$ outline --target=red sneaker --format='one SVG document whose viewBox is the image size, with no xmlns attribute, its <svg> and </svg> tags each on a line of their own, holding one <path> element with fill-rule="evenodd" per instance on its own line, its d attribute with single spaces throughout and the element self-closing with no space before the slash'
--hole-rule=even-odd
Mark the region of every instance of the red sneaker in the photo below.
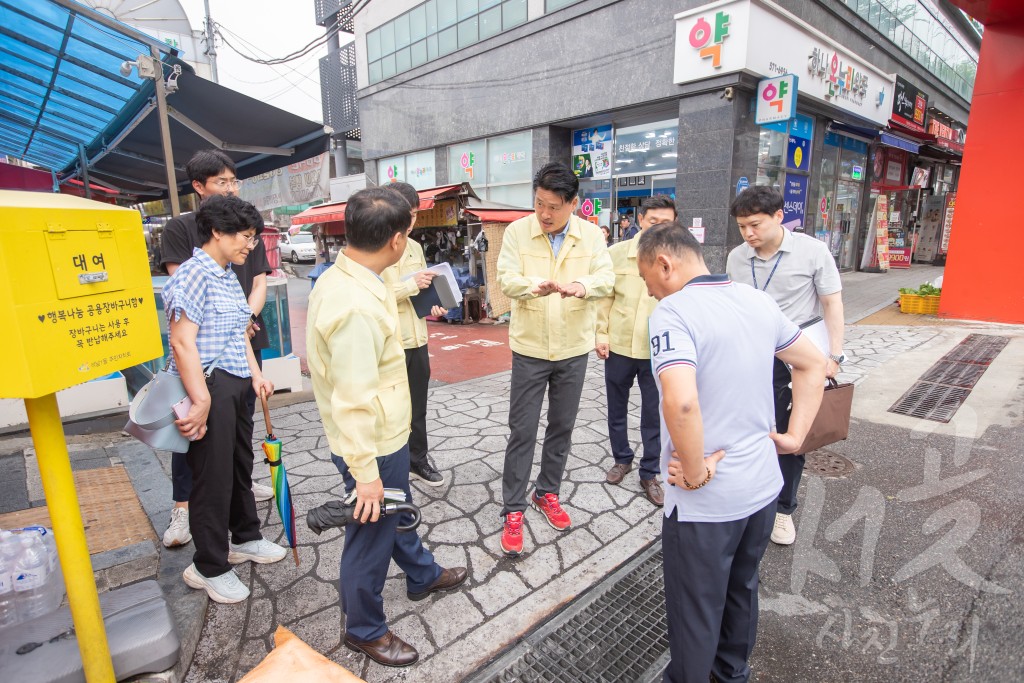
<svg viewBox="0 0 1024 683">
<path fill-rule="evenodd" d="M 523 547 L 523 537 L 522 533 L 523 517 L 523 512 L 510 512 L 505 517 L 503 532 L 501 539 L 501 547 L 504 552 L 509 555 L 518 555 L 522 553 Z"/>
<path fill-rule="evenodd" d="M 531 496 L 531 502 L 534 507 L 543 513 L 550 526 L 559 531 L 563 531 L 567 529 L 571 526 L 571 521 L 569 515 L 564 511 L 560 505 L 558 496 L 556 494 L 548 493 L 539 498 L 535 491 Z"/>
</svg>

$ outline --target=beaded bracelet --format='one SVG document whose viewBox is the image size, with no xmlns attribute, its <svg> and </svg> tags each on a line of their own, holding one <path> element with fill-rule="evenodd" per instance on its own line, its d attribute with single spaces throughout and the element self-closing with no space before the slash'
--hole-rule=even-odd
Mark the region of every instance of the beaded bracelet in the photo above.
<svg viewBox="0 0 1024 683">
<path fill-rule="evenodd" d="M 696 490 L 706 485 L 711 480 L 712 476 L 710 468 L 706 466 L 706 476 L 705 480 L 696 486 L 691 484 L 686 480 L 685 476 L 681 476 L 682 481 L 685 487 L 689 490 Z"/>
</svg>

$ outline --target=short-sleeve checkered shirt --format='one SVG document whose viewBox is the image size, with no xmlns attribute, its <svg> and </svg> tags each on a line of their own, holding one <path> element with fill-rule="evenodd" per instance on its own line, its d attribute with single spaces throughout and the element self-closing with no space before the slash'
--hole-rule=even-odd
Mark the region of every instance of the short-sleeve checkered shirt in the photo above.
<svg viewBox="0 0 1024 683">
<path fill-rule="evenodd" d="M 245 331 L 252 313 L 236 276 L 231 268 L 222 268 L 203 250 L 195 248 L 191 258 L 182 263 L 164 286 L 162 294 L 168 321 L 179 319 L 182 313 L 199 326 L 196 343 L 204 369 L 222 352 L 217 367 L 233 375 L 244 378 L 252 376 L 246 358 Z M 175 375 L 179 374 L 172 354 L 168 370 Z"/>
</svg>

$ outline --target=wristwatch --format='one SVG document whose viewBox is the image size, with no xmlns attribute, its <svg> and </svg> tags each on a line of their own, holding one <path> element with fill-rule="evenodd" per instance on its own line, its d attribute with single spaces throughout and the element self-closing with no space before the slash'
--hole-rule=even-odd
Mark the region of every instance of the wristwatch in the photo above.
<svg viewBox="0 0 1024 683">
<path fill-rule="evenodd" d="M 839 365 L 845 364 L 847 357 L 844 352 L 840 352 L 840 355 L 828 354 L 828 358 L 835 362 Z"/>
</svg>

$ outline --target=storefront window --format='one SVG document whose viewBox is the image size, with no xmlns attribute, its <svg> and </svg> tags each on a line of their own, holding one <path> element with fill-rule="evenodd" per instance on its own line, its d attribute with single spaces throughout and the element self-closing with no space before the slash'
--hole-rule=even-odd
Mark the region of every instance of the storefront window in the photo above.
<svg viewBox="0 0 1024 683">
<path fill-rule="evenodd" d="M 378 165 L 378 176 L 381 183 L 396 181 L 407 182 L 417 189 L 424 189 L 436 186 L 434 165 L 435 161 L 435 154 L 433 150 L 426 150 L 422 152 L 380 159 Z"/>
<path fill-rule="evenodd" d="M 820 167 L 820 173 L 814 199 L 808 211 L 808 222 L 812 227 L 814 236 L 827 244 L 840 270 L 851 270 L 855 265 L 858 228 L 863 223 L 861 201 L 867 169 L 867 158 L 868 146 L 865 142 L 830 132 L 825 137 Z"/>
<path fill-rule="evenodd" d="M 532 206 L 532 131 L 526 131 L 448 146 L 449 182 L 469 182 L 481 197 L 494 201 L 524 207 Z"/>
<path fill-rule="evenodd" d="M 760 132 L 758 151 L 758 166 L 768 166 L 781 167 L 784 162 L 788 133 L 783 131 L 773 130 L 763 126 Z"/>
</svg>

